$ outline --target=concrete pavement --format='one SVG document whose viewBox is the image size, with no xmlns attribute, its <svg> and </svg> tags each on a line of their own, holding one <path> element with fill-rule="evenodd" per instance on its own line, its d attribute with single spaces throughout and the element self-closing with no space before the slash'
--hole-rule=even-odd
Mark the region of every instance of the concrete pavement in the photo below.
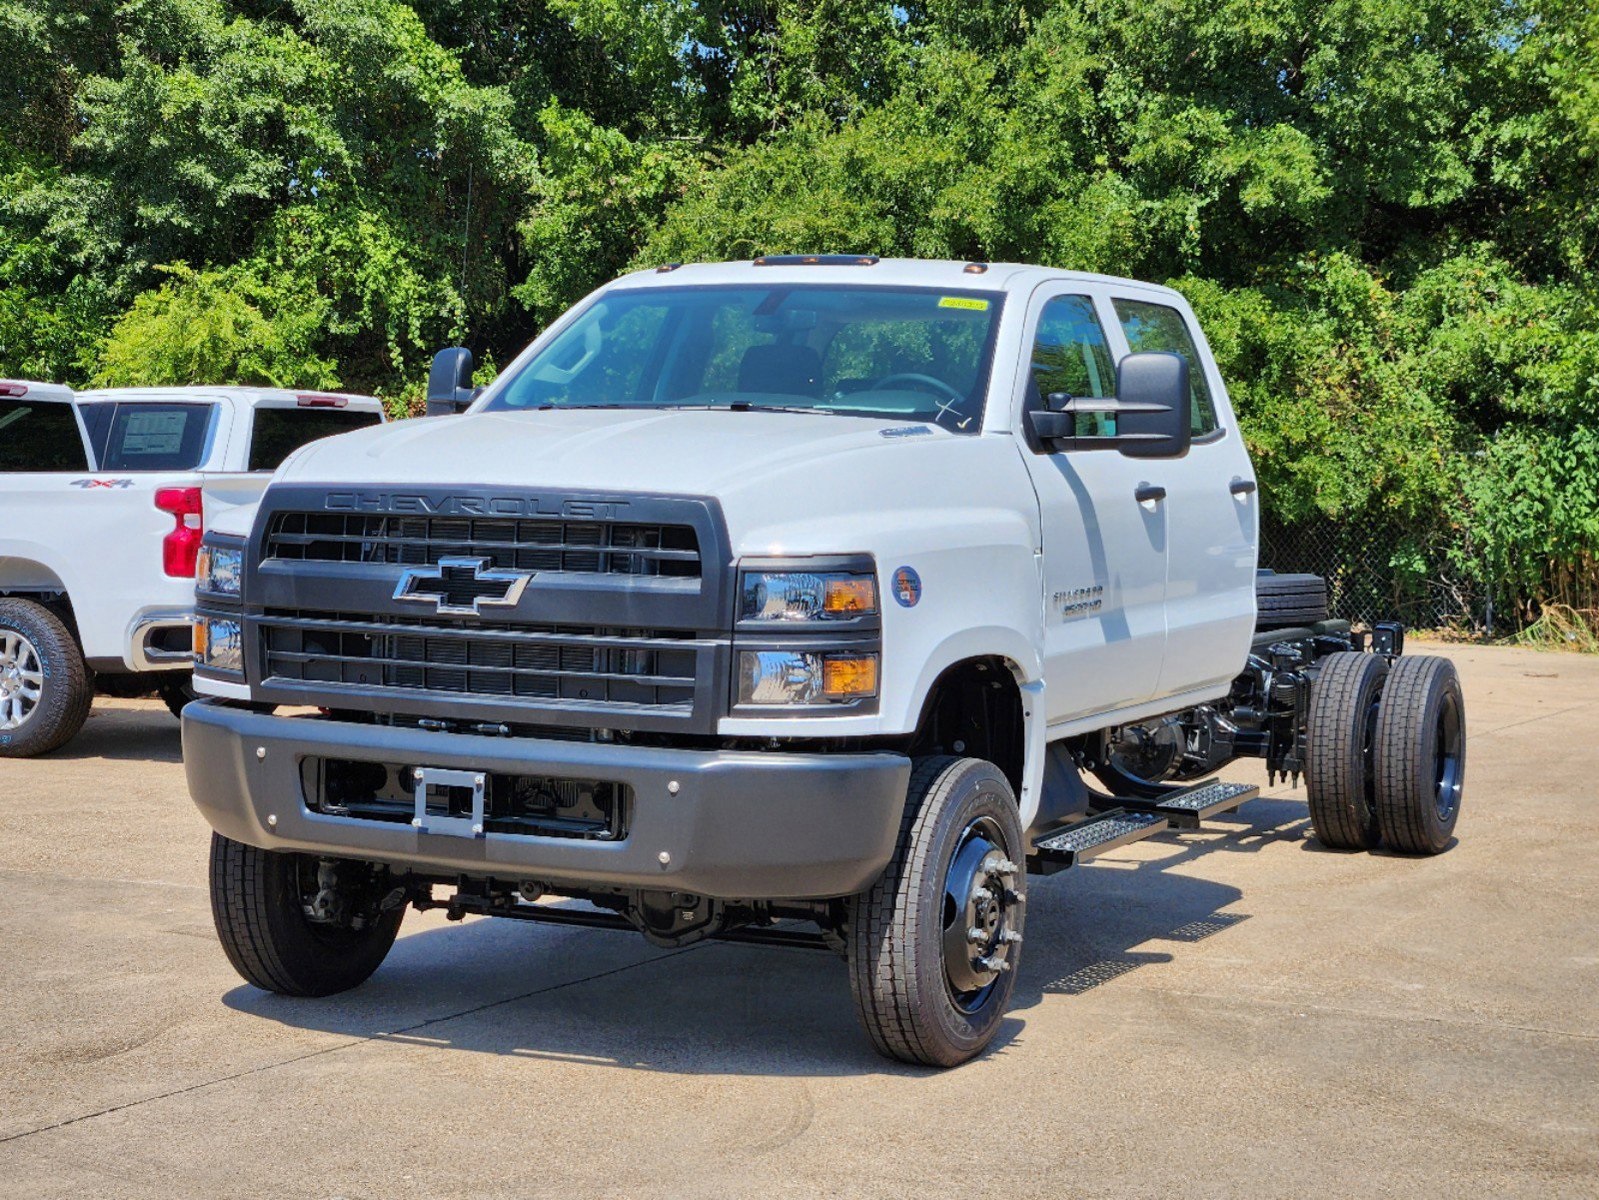
<svg viewBox="0 0 1599 1200">
<path fill-rule="evenodd" d="M 842 963 L 814 952 L 711 943 L 663 953 L 631 935 L 410 915 L 390 960 L 366 986 L 332 1001 L 287 1001 L 244 986 L 215 944 L 204 885 L 208 831 L 185 795 L 176 724 L 155 701 L 101 701 L 84 734 L 59 754 L 0 767 L 0 1195 L 173 1197 L 1215 1195 L 1599 1196 L 1599 863 L 1588 822 L 1599 815 L 1599 658 L 1446 646 L 1463 671 L 1470 727 L 1466 801 L 1455 848 L 1433 860 L 1325 852 L 1310 839 L 1301 793 L 1281 786 L 1200 834 L 1163 836 L 1030 886 L 1029 927 L 1016 1004 L 996 1049 L 974 1064 L 941 1074 L 879 1060 L 855 1025 Z"/>
</svg>

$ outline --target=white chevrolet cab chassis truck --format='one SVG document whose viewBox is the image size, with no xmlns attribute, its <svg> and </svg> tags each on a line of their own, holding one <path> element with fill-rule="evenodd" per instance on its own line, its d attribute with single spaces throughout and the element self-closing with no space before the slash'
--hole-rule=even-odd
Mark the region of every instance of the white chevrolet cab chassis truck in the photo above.
<svg viewBox="0 0 1599 1200">
<path fill-rule="evenodd" d="M 255 503 L 282 458 L 309 439 L 381 422 L 381 404 L 374 398 L 250 388 L 121 389 L 78 392 L 42 382 L 0 380 L 0 757 L 30 756 L 54 750 L 75 735 L 86 719 L 96 690 L 125 696 L 156 690 L 176 713 L 191 695 L 194 569 L 206 520 L 229 506 Z"/>
<path fill-rule="evenodd" d="M 1314 833 L 1329 847 L 1438 853 L 1452 841 L 1464 768 L 1462 692 L 1446 659 L 1401 656 L 1402 629 L 1329 620 L 1319 579 L 1256 573 L 1259 494 L 1223 381 L 1186 302 L 1161 286 L 1022 266 L 789 256 L 637 273 L 599 290 L 547 330 L 479 396 L 464 349 L 441 352 L 429 388 L 435 407 L 469 413 L 336 437 L 294 454 L 251 514 L 238 511 L 208 532 L 198 581 L 197 686 L 206 696 L 183 712 L 185 763 L 192 795 L 213 827 L 211 897 L 221 943 L 246 980 L 284 995 L 323 996 L 360 984 L 385 958 L 407 907 L 636 930 L 662 946 L 713 936 L 819 945 L 843 955 L 860 1017 L 880 1052 L 911 1062 L 952 1066 L 983 1050 L 1008 1006 L 1022 949 L 1029 879 L 1169 828 L 1186 829 L 1255 795 L 1212 774 L 1240 755 L 1307 782 Z"/>
</svg>

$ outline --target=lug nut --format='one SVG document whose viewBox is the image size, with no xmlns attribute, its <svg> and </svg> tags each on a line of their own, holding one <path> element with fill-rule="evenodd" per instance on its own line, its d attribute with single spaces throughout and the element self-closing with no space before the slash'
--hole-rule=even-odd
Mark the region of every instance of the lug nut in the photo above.
<svg viewBox="0 0 1599 1200">
<path fill-rule="evenodd" d="M 1014 945 L 1023 943 L 1023 935 L 1017 931 L 1011 930 L 1006 930 L 1001 933 L 999 941 L 1004 945 Z"/>
<path fill-rule="evenodd" d="M 983 943 L 987 938 L 987 932 L 980 928 L 972 927 L 967 930 L 967 941 L 974 945 Z"/>
<path fill-rule="evenodd" d="M 1001 874 L 1014 874 L 1018 872 L 1019 868 L 1017 864 L 1007 859 L 1003 859 L 993 866 L 993 872 Z"/>
</svg>

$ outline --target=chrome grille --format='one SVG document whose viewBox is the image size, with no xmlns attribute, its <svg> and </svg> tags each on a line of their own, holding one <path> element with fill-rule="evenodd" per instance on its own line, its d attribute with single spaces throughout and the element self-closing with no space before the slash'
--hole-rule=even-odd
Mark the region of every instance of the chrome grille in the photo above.
<svg viewBox="0 0 1599 1200">
<path fill-rule="evenodd" d="M 492 697 L 547 706 L 565 704 L 691 713 L 702 645 L 682 634 L 629 628 L 565 625 L 442 626 L 420 619 L 319 612 L 268 610 L 258 619 L 266 681 L 310 685 L 314 688 Z"/>
<path fill-rule="evenodd" d="M 429 516 L 333 512 L 282 511 L 272 514 L 265 541 L 264 559 L 273 560 L 410 565 L 431 565 L 446 557 L 481 557 L 491 560 L 494 568 L 545 572 L 698 578 L 701 573 L 701 555 L 695 528 L 684 525 L 550 517 L 524 518 Z"/>
</svg>

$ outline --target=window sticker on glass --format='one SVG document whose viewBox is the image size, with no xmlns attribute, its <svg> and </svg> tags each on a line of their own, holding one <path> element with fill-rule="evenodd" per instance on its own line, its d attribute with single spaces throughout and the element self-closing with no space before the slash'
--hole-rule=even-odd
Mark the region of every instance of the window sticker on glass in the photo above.
<svg viewBox="0 0 1599 1200">
<path fill-rule="evenodd" d="M 944 296 L 939 299 L 938 306 L 944 308 L 965 309 L 975 311 L 987 311 L 991 303 L 985 299 L 961 296 Z"/>
<path fill-rule="evenodd" d="M 183 414 L 178 412 L 133 413 L 129 416 L 122 441 L 122 452 L 127 455 L 157 455 L 175 454 L 181 449 L 185 422 Z"/>
</svg>

